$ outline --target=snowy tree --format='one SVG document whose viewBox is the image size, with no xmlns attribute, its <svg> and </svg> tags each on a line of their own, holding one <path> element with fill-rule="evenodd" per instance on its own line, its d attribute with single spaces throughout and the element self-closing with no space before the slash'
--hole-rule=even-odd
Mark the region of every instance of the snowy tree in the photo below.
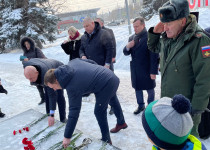
<svg viewBox="0 0 210 150">
<path fill-rule="evenodd" d="M 6 48 L 16 48 L 20 46 L 20 39 L 25 36 L 26 36 L 30 37 L 36 41 L 38 47 L 42 48 L 42 43 L 45 43 L 46 40 L 51 41 L 55 40 L 54 32 L 55 33 L 57 29 L 57 24 L 58 18 L 50 13 L 50 8 L 44 6 L 43 4 L 47 2 L 47 0 L 0 0 L 0 17 L 1 21 L 0 40 L 0 44 L 3 51 Z"/>
<path fill-rule="evenodd" d="M 143 6 L 140 12 L 139 12 L 141 16 L 147 20 L 149 20 L 154 14 L 158 12 L 158 10 L 162 5 L 168 1 L 169 0 L 144 0 L 143 2 Z"/>
<path fill-rule="evenodd" d="M 68 1 L 66 0 L 48 0 L 46 4 L 45 5 L 46 7 L 51 8 L 52 15 L 53 14 L 61 13 L 65 11 L 69 11 L 67 5 L 64 4 Z"/>
</svg>

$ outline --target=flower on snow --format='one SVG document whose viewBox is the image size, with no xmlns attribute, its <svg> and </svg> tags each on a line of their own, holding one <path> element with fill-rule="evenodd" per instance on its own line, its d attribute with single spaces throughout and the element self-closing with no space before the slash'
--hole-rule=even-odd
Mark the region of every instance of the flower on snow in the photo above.
<svg viewBox="0 0 210 150">
<path fill-rule="evenodd" d="M 29 127 L 26 127 L 25 130 L 28 131 L 29 131 Z"/>
<path fill-rule="evenodd" d="M 16 135 L 16 131 L 14 129 L 13 134 L 14 135 Z"/>
<path fill-rule="evenodd" d="M 28 146 L 23 148 L 25 149 L 23 150 L 30 150 Z"/>
<path fill-rule="evenodd" d="M 32 145 L 34 143 L 31 141 L 27 141 L 28 146 L 29 145 Z"/>
<path fill-rule="evenodd" d="M 28 145 L 29 150 L 35 150 L 35 147 L 32 145 Z"/>
<path fill-rule="evenodd" d="M 22 133 L 21 129 L 20 131 L 19 129 L 19 133 Z"/>
<path fill-rule="evenodd" d="M 29 139 L 25 137 L 22 141 L 23 144 L 27 145 L 28 143 L 27 139 L 28 140 Z"/>
</svg>

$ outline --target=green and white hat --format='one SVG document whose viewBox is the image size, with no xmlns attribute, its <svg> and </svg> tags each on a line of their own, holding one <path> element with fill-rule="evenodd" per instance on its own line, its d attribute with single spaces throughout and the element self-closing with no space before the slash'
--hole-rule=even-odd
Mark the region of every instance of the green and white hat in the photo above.
<svg viewBox="0 0 210 150">
<path fill-rule="evenodd" d="M 153 102 L 148 105 L 144 112 L 142 116 L 142 123 L 146 133 L 147 133 L 148 137 L 152 140 L 155 145 L 161 148 L 166 149 L 178 149 L 182 148 L 185 144 L 193 126 L 193 122 L 189 112 L 191 107 L 190 102 L 187 98 L 180 94 L 181 95 L 174 95 L 173 99 L 166 97 L 164 97 L 159 100 Z"/>
</svg>

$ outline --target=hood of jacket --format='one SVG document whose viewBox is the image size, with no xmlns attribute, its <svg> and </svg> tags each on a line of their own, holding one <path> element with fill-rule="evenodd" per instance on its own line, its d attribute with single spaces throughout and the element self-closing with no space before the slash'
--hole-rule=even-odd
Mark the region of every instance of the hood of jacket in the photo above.
<svg viewBox="0 0 210 150">
<path fill-rule="evenodd" d="M 25 38 L 22 38 L 20 42 L 21 46 L 21 47 L 25 54 L 27 51 L 27 50 L 24 44 L 26 41 L 30 43 L 30 50 L 34 51 L 35 49 L 35 44 L 34 40 L 28 37 L 23 37 Z"/>
<path fill-rule="evenodd" d="M 56 78 L 58 81 L 61 87 L 64 89 L 66 88 L 73 77 L 74 75 L 74 69 L 68 65 L 65 65 L 61 66 L 55 70 L 54 75 L 55 73 Z"/>
</svg>

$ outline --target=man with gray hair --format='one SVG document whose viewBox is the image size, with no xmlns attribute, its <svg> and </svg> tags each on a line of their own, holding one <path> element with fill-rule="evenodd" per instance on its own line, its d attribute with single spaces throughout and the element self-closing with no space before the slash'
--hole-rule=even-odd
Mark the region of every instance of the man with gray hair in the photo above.
<svg viewBox="0 0 210 150">
<path fill-rule="evenodd" d="M 159 13 L 160 21 L 156 26 L 149 29 L 148 40 L 148 48 L 152 51 L 157 53 L 161 53 L 160 63 L 161 77 L 161 97 L 172 97 L 176 94 L 182 94 L 190 100 L 192 105 L 192 109 L 191 113 L 194 125 L 191 134 L 199 138 L 198 127 L 200 123 L 201 119 L 201 115 L 207 107 L 209 102 L 210 90 L 210 80 L 209 76 L 210 72 L 209 66 L 210 62 L 210 39 L 204 32 L 202 28 L 198 25 L 196 20 L 196 16 L 190 13 L 188 0 L 170 0 L 158 9 Z"/>
</svg>

